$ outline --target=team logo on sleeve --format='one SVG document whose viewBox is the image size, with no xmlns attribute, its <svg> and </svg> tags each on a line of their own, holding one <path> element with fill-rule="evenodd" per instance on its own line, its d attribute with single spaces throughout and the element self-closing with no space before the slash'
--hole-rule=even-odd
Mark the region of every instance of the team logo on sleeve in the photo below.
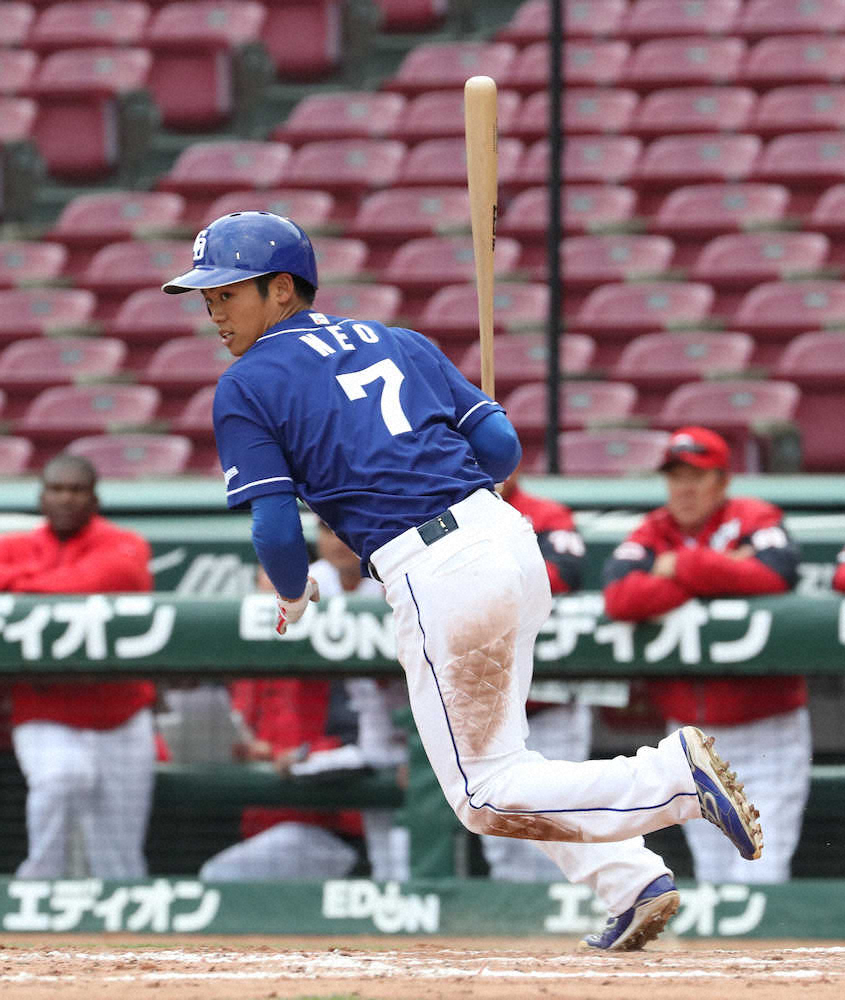
<svg viewBox="0 0 845 1000">
<path fill-rule="evenodd" d="M 638 542 L 630 541 L 625 541 L 615 548 L 613 555 L 617 559 L 627 561 L 637 562 L 646 558 L 647 554 L 645 547 Z"/>
<path fill-rule="evenodd" d="M 224 480 L 226 487 L 228 487 L 232 479 L 237 475 L 239 471 L 237 466 L 233 466 L 224 471 Z"/>
</svg>

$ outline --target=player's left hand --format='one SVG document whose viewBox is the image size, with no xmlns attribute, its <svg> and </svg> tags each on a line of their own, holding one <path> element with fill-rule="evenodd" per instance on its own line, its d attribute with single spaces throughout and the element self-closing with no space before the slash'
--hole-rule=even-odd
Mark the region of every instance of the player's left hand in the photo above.
<svg viewBox="0 0 845 1000">
<path fill-rule="evenodd" d="M 296 622 L 302 617 L 310 601 L 317 602 L 320 598 L 318 582 L 309 576 L 303 593 L 296 599 L 288 599 L 276 593 L 276 598 L 278 613 L 276 631 L 280 636 L 284 634 L 288 625 Z"/>
</svg>

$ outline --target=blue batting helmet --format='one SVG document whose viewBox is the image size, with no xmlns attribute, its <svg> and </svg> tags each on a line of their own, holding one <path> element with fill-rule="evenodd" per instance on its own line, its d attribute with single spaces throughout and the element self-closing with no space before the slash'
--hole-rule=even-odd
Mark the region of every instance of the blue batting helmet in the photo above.
<svg viewBox="0 0 845 1000">
<path fill-rule="evenodd" d="M 162 285 L 162 291 L 174 294 L 191 290 L 217 287 L 276 272 L 286 272 L 300 277 L 316 288 L 318 283 L 314 250 L 306 233 L 291 220 L 265 211 L 247 211 L 233 213 L 220 217 L 198 233 L 193 244 L 193 268 Z"/>
</svg>

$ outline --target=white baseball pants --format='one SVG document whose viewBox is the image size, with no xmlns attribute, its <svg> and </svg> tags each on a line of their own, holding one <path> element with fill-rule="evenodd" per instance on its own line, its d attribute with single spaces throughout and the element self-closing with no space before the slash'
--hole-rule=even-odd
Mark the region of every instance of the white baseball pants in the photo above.
<svg viewBox="0 0 845 1000">
<path fill-rule="evenodd" d="M 411 707 L 420 736 L 446 798 L 463 824 L 473 832 L 541 841 L 570 881 L 588 883 L 613 915 L 627 908 L 646 884 L 667 871 L 663 861 L 643 846 L 641 834 L 701 816 L 691 773 L 677 733 L 662 739 L 657 748 L 641 748 L 635 756 L 579 763 L 548 759 L 526 747 L 525 703 L 533 670 L 533 648 L 537 632 L 550 613 L 551 597 L 546 569 L 530 523 L 491 491 L 480 490 L 450 508 L 459 528 L 426 545 L 416 528 L 407 530 L 371 554 L 371 560 L 386 589 L 386 597 L 394 612 L 398 657 L 406 672 Z"/>
<path fill-rule="evenodd" d="M 143 708 L 122 725 L 110 730 L 81 729 L 52 722 L 34 721 L 15 726 L 12 734 L 14 750 L 28 786 L 26 806 L 29 854 L 16 871 L 19 878 L 60 878 L 68 876 L 68 849 L 72 836 L 81 834 L 89 875 L 102 878 L 139 878 L 147 875 L 143 849 L 153 792 L 155 752 L 152 712 Z"/>
</svg>

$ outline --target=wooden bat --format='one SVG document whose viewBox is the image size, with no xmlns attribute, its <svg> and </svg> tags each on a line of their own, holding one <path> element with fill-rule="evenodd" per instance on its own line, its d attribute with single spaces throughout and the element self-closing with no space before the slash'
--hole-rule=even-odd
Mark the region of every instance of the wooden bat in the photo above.
<svg viewBox="0 0 845 1000">
<path fill-rule="evenodd" d="M 497 89 L 495 81 L 487 76 L 473 76 L 466 81 L 464 91 L 465 127 L 468 191 L 469 195 L 477 292 L 481 355 L 481 388 L 490 398 L 495 398 L 495 386 L 493 340 L 494 251 L 497 214 Z"/>
</svg>

